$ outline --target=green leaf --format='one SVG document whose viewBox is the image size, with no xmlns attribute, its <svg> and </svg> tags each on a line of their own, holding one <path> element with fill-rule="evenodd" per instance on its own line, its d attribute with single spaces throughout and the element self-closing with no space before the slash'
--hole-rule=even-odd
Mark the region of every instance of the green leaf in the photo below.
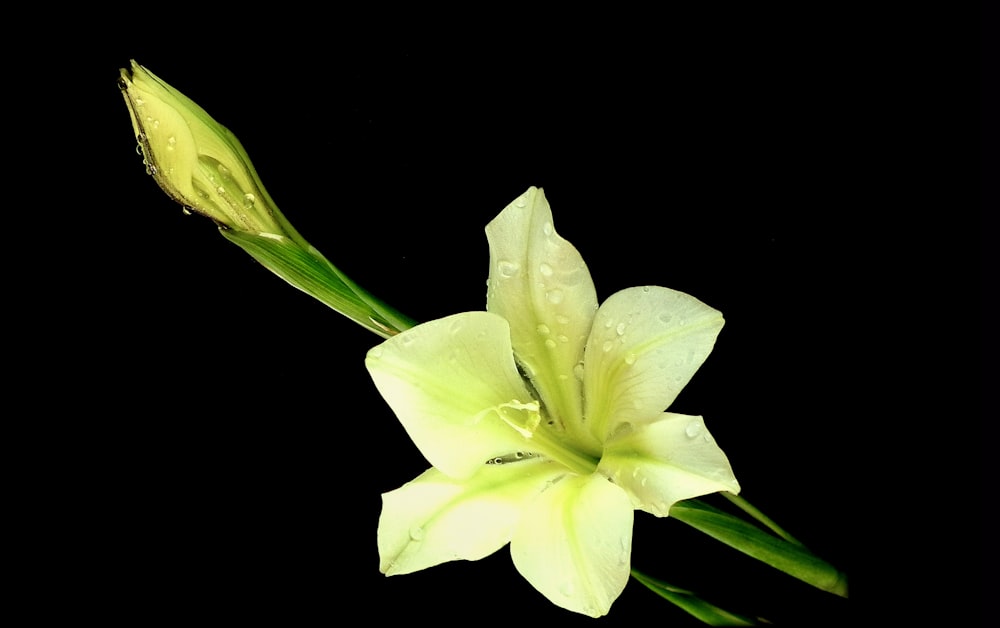
<svg viewBox="0 0 1000 628">
<path fill-rule="evenodd" d="M 719 626 L 748 626 L 759 625 L 755 621 L 749 618 L 726 611 L 698 597 L 692 592 L 672 586 L 661 580 L 652 578 L 632 568 L 632 576 L 638 581 L 658 595 L 677 606 L 708 625 Z"/>
<path fill-rule="evenodd" d="M 847 598 L 847 579 L 846 575 L 802 546 L 774 536 L 750 523 L 696 500 L 688 500 L 675 504 L 670 511 L 670 516 L 681 521 L 710 536 L 740 551 L 817 588 Z"/>
<path fill-rule="evenodd" d="M 298 243 L 284 236 L 266 233 L 257 234 L 227 229 L 219 229 L 223 236 L 241 248 L 264 266 L 292 285 L 384 338 L 388 338 L 415 325 L 413 321 L 372 296 L 351 281 L 313 247 L 304 248 Z"/>
</svg>

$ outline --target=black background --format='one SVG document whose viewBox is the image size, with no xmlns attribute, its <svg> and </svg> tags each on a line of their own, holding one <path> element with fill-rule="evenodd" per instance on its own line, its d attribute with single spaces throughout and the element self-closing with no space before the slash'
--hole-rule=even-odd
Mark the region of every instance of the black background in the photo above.
<svg viewBox="0 0 1000 628">
<path fill-rule="evenodd" d="M 938 361 L 900 327 L 916 318 L 942 316 L 940 301 L 951 293 L 944 266 L 926 258 L 951 249 L 956 233 L 911 203 L 939 197 L 939 183 L 899 164 L 900 157 L 939 141 L 932 126 L 918 139 L 904 132 L 916 115 L 885 94 L 930 89 L 892 70 L 912 62 L 947 84 L 933 57 L 892 49 L 866 54 L 873 35 L 861 21 L 834 15 L 708 10 L 645 16 L 589 16 L 586 28 L 522 17 L 500 31 L 491 18 L 452 17 L 433 28 L 388 29 L 379 15 L 302 16 L 288 29 L 260 14 L 252 27 L 219 24 L 216 17 L 178 16 L 80 40 L 81 96 L 88 103 L 90 156 L 72 160 L 69 175 L 88 182 L 89 217 L 73 227 L 73 271 L 63 299 L 80 315 L 56 352 L 61 388 L 88 412 L 54 435 L 78 460 L 59 492 L 74 523 L 62 546 L 69 581 L 98 585 L 81 604 L 110 618 L 328 623 L 359 612 L 384 621 L 590 622 L 551 605 L 516 574 L 505 548 L 483 561 L 451 563 L 399 578 L 380 575 L 375 538 L 381 494 L 408 481 L 427 466 L 368 379 L 362 358 L 379 339 L 281 281 L 222 238 L 208 219 L 186 215 L 146 177 L 115 78 L 132 57 L 197 102 L 240 138 L 272 196 L 299 231 L 355 281 L 419 321 L 484 307 L 488 258 L 483 226 L 531 184 L 545 188 L 559 232 L 578 247 L 592 272 L 600 300 L 629 285 L 659 284 L 690 293 L 722 311 L 728 320 L 715 351 L 671 409 L 703 416 L 733 465 L 746 497 L 821 555 L 852 574 L 861 605 L 867 597 L 861 562 L 880 557 L 879 540 L 898 523 L 900 503 L 887 496 L 925 478 L 890 461 L 893 451 L 907 446 L 910 403 Z M 846 625 L 857 602 L 823 594 L 684 527 L 637 512 L 632 565 L 734 610 L 786 625 Z M 603 623 L 614 626 L 650 619 L 686 626 L 690 619 L 633 580 Z"/>
</svg>

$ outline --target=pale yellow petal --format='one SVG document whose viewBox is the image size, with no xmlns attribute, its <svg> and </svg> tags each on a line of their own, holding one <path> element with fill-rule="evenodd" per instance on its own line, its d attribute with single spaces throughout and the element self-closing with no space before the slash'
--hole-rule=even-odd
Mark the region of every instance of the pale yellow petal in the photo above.
<svg viewBox="0 0 1000 628">
<path fill-rule="evenodd" d="M 484 312 L 467 312 L 422 324 L 393 337 L 372 349 L 366 359 L 366 365 L 377 388 L 395 413 L 411 438 L 432 466 L 453 477 L 468 477 L 490 458 L 514 451 L 531 449 L 517 428 L 535 427 L 540 420 L 538 404 L 532 397 L 514 363 L 508 325 L 500 316 Z"/>
<path fill-rule="evenodd" d="M 432 468 L 404 486 L 383 495 L 383 506 L 377 534 L 381 571 L 387 575 L 405 574 L 452 560 L 477 560 L 491 554 L 508 542 L 527 502 L 549 483 L 566 473 L 565 468 L 540 458 L 529 457 L 517 462 L 483 465 L 471 478 L 457 481 Z"/>
<path fill-rule="evenodd" d="M 629 578 L 633 516 L 633 507 L 628 496 L 599 473 L 584 476 L 568 475 L 537 496 L 528 506 L 514 533 L 511 543 L 511 554 L 518 571 L 543 595 L 558 606 L 593 617 L 605 615 L 624 588 Z"/>
<path fill-rule="evenodd" d="M 486 228 L 491 257 L 490 275 L 488 283 L 487 310 L 505 318 L 510 323 L 513 348 L 518 361 L 534 384 L 551 418 L 581 447 L 593 453 L 599 450 L 599 444 L 579 428 L 582 411 L 581 383 L 579 378 L 584 348 L 597 305 L 595 289 L 588 269 L 578 251 L 555 232 L 550 208 L 541 189 L 532 188 L 504 209 Z"/>
<path fill-rule="evenodd" d="M 598 310 L 587 345 L 584 370 L 585 416 L 593 435 L 603 441 L 619 422 L 639 423 L 656 419 L 673 401 L 710 353 L 724 321 L 720 312 L 684 293 L 656 286 L 628 288 L 611 296 Z"/>
<path fill-rule="evenodd" d="M 675 502 L 720 491 L 739 492 L 740 488 L 727 457 L 707 429 L 701 417 L 669 413 L 663 413 L 658 420 L 641 424 L 621 423 L 606 445 L 598 470 L 627 491 L 636 507 L 660 517 L 667 516 L 670 508 Z"/>
</svg>

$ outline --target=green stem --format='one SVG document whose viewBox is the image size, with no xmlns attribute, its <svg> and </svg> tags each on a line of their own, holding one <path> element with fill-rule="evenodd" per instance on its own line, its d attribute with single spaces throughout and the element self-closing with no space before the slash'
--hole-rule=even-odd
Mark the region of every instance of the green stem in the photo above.
<svg viewBox="0 0 1000 628">
<path fill-rule="evenodd" d="M 413 326 L 415 322 L 382 302 L 353 282 L 311 245 L 303 246 L 299 241 L 286 237 L 221 229 L 221 234 L 228 240 L 241 248 L 268 269 L 295 287 L 310 295 L 372 332 L 385 339 Z"/>
</svg>

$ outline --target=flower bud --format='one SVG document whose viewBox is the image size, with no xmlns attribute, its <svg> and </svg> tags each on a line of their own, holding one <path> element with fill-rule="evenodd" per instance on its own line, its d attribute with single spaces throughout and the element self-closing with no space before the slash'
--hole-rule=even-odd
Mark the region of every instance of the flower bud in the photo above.
<svg viewBox="0 0 1000 628">
<path fill-rule="evenodd" d="M 133 60 L 130 69 L 121 69 L 118 83 L 125 99 L 147 171 L 169 196 L 187 208 L 211 218 L 222 228 L 254 233 L 298 236 L 279 212 L 258 177 L 245 150 L 235 136 L 194 102 L 173 88 Z"/>
</svg>

